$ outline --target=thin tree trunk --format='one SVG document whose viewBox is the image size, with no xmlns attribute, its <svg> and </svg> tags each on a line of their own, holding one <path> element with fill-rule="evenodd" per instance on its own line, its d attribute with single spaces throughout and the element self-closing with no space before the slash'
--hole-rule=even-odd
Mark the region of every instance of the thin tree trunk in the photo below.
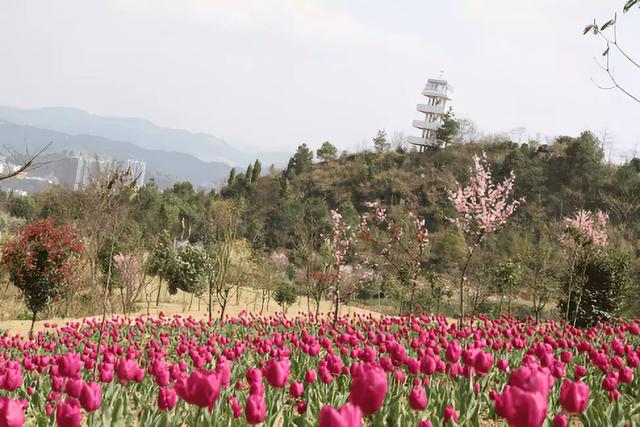
<svg viewBox="0 0 640 427">
<path fill-rule="evenodd" d="M 415 293 L 416 284 L 414 282 L 413 286 L 412 284 L 411 293 L 409 305 L 409 314 L 413 314 L 414 309 L 414 305 Z"/>
<path fill-rule="evenodd" d="M 34 311 L 32 314 L 31 324 L 29 334 L 29 338 L 30 340 L 33 339 L 33 334 L 34 326 L 36 321 L 37 315 L 37 311 Z"/>
<path fill-rule="evenodd" d="M 220 316 L 219 320 L 222 322 L 223 321 L 226 308 L 227 302 L 227 298 L 224 298 L 223 302 L 220 304 L 221 310 Z"/>
<path fill-rule="evenodd" d="M 97 346 L 96 355 L 96 362 L 94 366 L 93 373 L 94 378 L 99 361 L 104 332 L 104 330 L 106 323 L 106 318 L 107 308 L 110 290 L 112 266 L 113 254 L 115 246 L 115 242 L 113 239 L 111 243 L 107 280 L 105 286 L 103 297 L 103 310 L 101 323 L 100 330 L 100 334 Z"/>
<path fill-rule="evenodd" d="M 10 284 L 10 282 L 8 281 L 4 291 L 3 298 L 6 298 L 7 296 L 8 291 Z"/>
<path fill-rule="evenodd" d="M 122 310 L 125 315 L 127 314 L 126 307 L 126 299 L 124 293 L 123 286 L 120 286 L 121 302 L 122 306 Z"/>
<path fill-rule="evenodd" d="M 337 325 L 339 315 L 340 303 L 340 298 L 339 285 L 336 286 L 335 295 L 335 309 L 333 323 L 335 328 Z"/>
<path fill-rule="evenodd" d="M 570 268 L 570 274 L 568 288 L 568 292 L 567 303 L 565 313 L 565 321 L 568 322 L 569 320 L 569 313 L 571 302 L 571 298 L 572 290 L 574 275 L 573 271 L 575 267 L 576 258 L 577 254 L 577 250 L 574 250 L 572 256 L 572 260 Z"/>
<path fill-rule="evenodd" d="M 466 279 L 466 275 L 472 258 L 476 248 L 478 244 L 474 244 L 469 251 L 469 254 L 467 258 L 462 271 L 460 280 L 459 284 L 460 300 L 460 318 L 459 325 L 462 326 L 464 322 L 464 283 Z"/>
<path fill-rule="evenodd" d="M 575 327 L 579 313 L 582 297 L 584 293 L 584 283 L 586 272 L 587 265 L 589 260 L 587 254 L 587 259 L 585 260 L 583 269 L 581 277 L 583 284 L 582 289 L 578 297 L 574 317 L 573 326 Z"/>
<path fill-rule="evenodd" d="M 159 284 L 157 293 L 156 298 L 156 307 L 159 307 L 160 298 L 162 286 L 162 277 L 160 277 L 159 280 Z"/>
<path fill-rule="evenodd" d="M 536 319 L 536 323 L 540 322 L 539 321 L 540 314 L 540 310 L 538 306 L 540 300 L 541 299 L 537 297 L 538 283 L 540 269 L 536 268 L 533 280 L 533 286 L 532 286 L 534 290 L 533 295 L 533 301 L 534 311 Z"/>
<path fill-rule="evenodd" d="M 208 282 L 208 320 L 211 321 L 212 319 L 212 282 L 210 279 Z"/>
</svg>

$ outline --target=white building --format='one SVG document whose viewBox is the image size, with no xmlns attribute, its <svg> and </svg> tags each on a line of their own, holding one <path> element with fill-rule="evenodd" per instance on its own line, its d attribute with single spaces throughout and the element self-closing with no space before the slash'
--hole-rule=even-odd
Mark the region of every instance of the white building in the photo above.
<svg viewBox="0 0 640 427">
<path fill-rule="evenodd" d="M 142 161 L 128 159 L 127 161 L 122 164 L 123 169 L 130 172 L 131 179 L 136 179 L 136 187 L 141 188 L 144 184 L 145 180 L 146 168 L 146 163 Z"/>
<path fill-rule="evenodd" d="M 142 161 L 128 159 L 127 161 L 119 161 L 107 159 L 101 159 L 97 157 L 89 157 L 84 155 L 80 155 L 74 158 L 77 162 L 75 173 L 73 188 L 76 190 L 84 187 L 96 178 L 110 174 L 117 170 L 127 173 L 128 176 L 131 181 L 136 180 L 135 184 L 137 188 L 143 187 L 146 170 L 146 163 Z"/>
<path fill-rule="evenodd" d="M 424 120 L 414 120 L 411 124 L 421 132 L 421 136 L 408 136 L 408 142 L 419 147 L 422 152 L 427 147 L 439 145 L 437 138 L 437 130 L 442 126 L 443 120 L 446 110 L 446 102 L 450 100 L 449 95 L 451 91 L 451 87 L 446 80 L 440 78 L 438 79 L 429 79 L 423 90 L 422 94 L 426 97 L 426 103 L 421 103 L 417 105 L 417 111 L 425 115 Z"/>
</svg>

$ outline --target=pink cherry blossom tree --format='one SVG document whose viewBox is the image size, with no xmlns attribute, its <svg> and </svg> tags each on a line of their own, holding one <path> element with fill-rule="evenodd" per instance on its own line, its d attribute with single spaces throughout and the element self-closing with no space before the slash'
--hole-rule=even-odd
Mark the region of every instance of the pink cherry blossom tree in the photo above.
<svg viewBox="0 0 640 427">
<path fill-rule="evenodd" d="M 456 181 L 455 190 L 449 192 L 449 197 L 459 215 L 451 220 L 464 232 L 468 250 L 467 257 L 462 269 L 459 283 L 460 299 L 460 321 L 462 325 L 464 317 L 464 289 L 469 265 L 476 250 L 484 238 L 504 225 L 524 199 L 513 199 L 512 195 L 515 176 L 512 170 L 509 177 L 498 183 L 494 182 L 492 176 L 486 155 L 484 152 L 481 156 L 473 156 L 474 164 L 470 171 L 468 183 L 464 186 Z"/>
<path fill-rule="evenodd" d="M 141 283 L 142 267 L 143 263 L 140 257 L 134 255 L 118 253 L 113 258 L 113 264 L 114 270 L 117 280 L 117 285 L 120 291 L 123 312 L 126 314 L 133 310 L 136 301 L 142 288 Z"/>
<path fill-rule="evenodd" d="M 429 241 L 429 235 L 424 219 L 419 217 L 413 210 L 409 210 L 408 215 L 409 221 L 405 224 L 399 223 L 387 215 L 387 211 L 377 203 L 368 202 L 364 204 L 371 211 L 363 213 L 358 230 L 358 234 L 363 242 L 367 244 L 373 253 L 372 259 L 367 261 L 370 265 L 384 267 L 383 271 L 388 272 L 402 287 L 403 294 L 407 290 L 408 306 L 409 313 L 413 311 L 419 284 L 419 277 L 427 260 L 427 248 Z M 404 296 L 401 300 L 401 313 L 405 304 Z"/>
<path fill-rule="evenodd" d="M 352 243 L 352 235 L 349 226 L 344 222 L 341 214 L 335 210 L 330 210 L 331 234 L 326 238 L 326 243 L 332 252 L 334 260 L 333 259 L 336 270 L 336 279 L 333 286 L 333 293 L 335 301 L 334 324 L 336 324 L 338 319 L 340 306 L 340 285 L 347 255 Z"/>
<path fill-rule="evenodd" d="M 586 210 L 579 210 L 575 215 L 564 217 L 563 222 L 565 228 L 564 233 L 560 238 L 561 243 L 569 249 L 571 261 L 570 266 L 567 301 L 565 309 L 565 320 L 569 321 L 569 310 L 571 303 L 571 298 L 576 277 L 574 273 L 575 265 L 577 258 L 590 250 L 605 247 L 608 243 L 608 239 L 606 228 L 609 218 L 607 213 L 600 211 L 593 212 Z M 577 319 L 582 297 L 581 293 L 577 300 L 575 314 L 574 325 Z"/>
</svg>

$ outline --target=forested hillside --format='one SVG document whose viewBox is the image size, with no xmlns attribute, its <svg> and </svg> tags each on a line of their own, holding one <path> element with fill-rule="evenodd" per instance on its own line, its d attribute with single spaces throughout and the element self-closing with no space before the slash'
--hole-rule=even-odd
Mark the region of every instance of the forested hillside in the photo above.
<svg viewBox="0 0 640 427">
<path fill-rule="evenodd" d="M 230 270 L 236 269 L 234 283 L 251 283 L 290 298 L 306 297 L 315 302 L 329 297 L 334 275 L 333 254 L 327 243 L 332 231 L 331 209 L 341 214 L 352 243 L 346 255 L 347 274 L 342 299 L 377 305 L 384 310 L 457 312 L 458 282 L 471 246 L 452 219 L 458 215 L 449 197 L 457 182 L 467 182 L 475 156 L 485 155 L 496 183 L 514 174 L 513 200 L 524 199 L 504 226 L 479 242 L 463 276 L 466 312 L 476 314 L 484 312 L 574 318 L 576 304 L 589 316 L 615 315 L 638 310 L 636 298 L 627 297 L 637 291 L 640 220 L 640 162 L 637 158 L 621 166 L 605 162 L 600 142 L 587 131 L 578 137 L 560 137 L 552 145 L 516 144 L 502 139 L 450 145 L 422 153 L 377 143 L 375 151 L 338 155 L 329 142 L 315 154 L 302 144 L 284 169 L 264 171 L 258 160 L 244 171 L 231 171 L 226 187 L 208 192 L 196 192 L 190 183 L 181 183 L 161 193 L 152 183 L 135 192 L 126 189 L 105 201 L 99 185 L 76 193 L 56 187 L 28 199 L 6 195 L 5 207 L 10 216 L 28 219 L 50 216 L 60 223 L 72 223 L 85 232 L 98 266 L 109 245 L 116 241 L 116 251 L 149 254 L 170 243 L 184 241 L 219 255 L 222 245 L 229 243 Z M 589 241 L 576 241 L 577 246 L 567 245 L 568 221 L 582 211 L 608 213 L 606 248 L 598 248 Z M 366 228 L 375 203 L 388 214 L 387 223 L 397 225 L 400 234 L 387 239 L 388 249 L 377 247 L 390 229 L 382 223 Z M 429 237 L 418 257 L 414 256 L 411 237 L 414 216 L 423 220 Z M 279 260 L 278 274 L 273 277 L 273 263 Z"/>
</svg>

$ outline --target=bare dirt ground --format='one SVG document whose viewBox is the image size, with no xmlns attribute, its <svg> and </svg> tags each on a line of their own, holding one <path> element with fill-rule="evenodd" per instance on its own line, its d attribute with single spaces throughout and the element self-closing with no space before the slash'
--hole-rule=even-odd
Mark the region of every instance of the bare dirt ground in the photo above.
<svg viewBox="0 0 640 427">
<path fill-rule="evenodd" d="M 179 314 L 203 319 L 208 317 L 206 301 L 195 298 L 191 303 L 191 296 L 180 292 L 175 295 L 162 294 L 159 306 L 155 307 L 155 300 L 150 304 L 148 312 L 146 301 L 140 301 L 136 311 L 127 315 L 134 317 L 141 315 L 157 316 L 161 312 L 168 316 Z M 267 315 L 281 312 L 282 308 L 272 299 L 262 307 L 262 299 L 258 291 L 248 288 L 240 288 L 238 296 L 232 295 L 224 313 L 234 317 L 244 311 L 259 314 Z M 1 320 L 0 325 L 0 331 L 7 331 L 12 334 L 28 335 L 31 321 L 27 320 Z M 300 297 L 296 302 L 287 308 L 286 314 L 293 317 L 300 312 L 306 313 L 310 311 L 315 312 L 315 304 L 312 300 L 308 307 L 306 298 Z M 34 328 L 35 333 L 45 329 L 45 323 L 63 325 L 67 322 L 81 320 L 78 318 L 51 318 L 37 321 Z M 348 305 L 342 305 L 340 314 L 362 314 L 377 313 L 369 310 Z M 320 313 L 324 314 L 332 311 L 332 302 L 323 300 L 320 305 Z M 220 315 L 220 309 L 214 300 L 215 311 L 212 318 L 218 319 Z M 108 316 L 122 316 L 120 312 L 108 313 Z"/>
</svg>

